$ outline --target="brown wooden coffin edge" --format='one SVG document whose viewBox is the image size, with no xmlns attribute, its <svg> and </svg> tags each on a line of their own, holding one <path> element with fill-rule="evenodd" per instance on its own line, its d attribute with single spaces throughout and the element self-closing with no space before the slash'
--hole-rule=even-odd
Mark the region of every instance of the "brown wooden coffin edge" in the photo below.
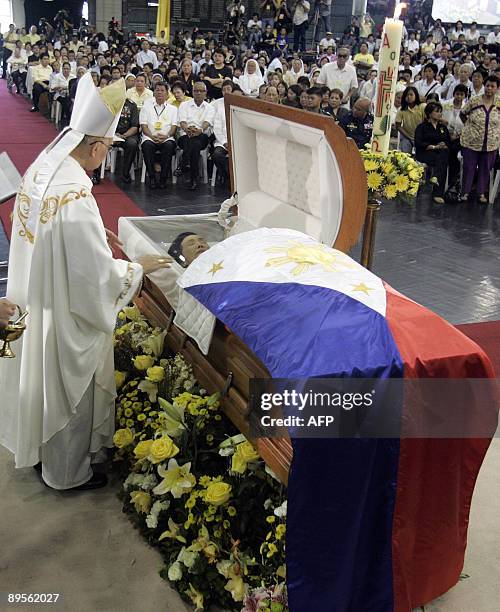
<svg viewBox="0 0 500 612">
<path fill-rule="evenodd" d="M 134 300 L 142 313 L 154 325 L 167 330 L 166 341 L 168 347 L 176 353 L 180 353 L 193 367 L 194 374 L 201 385 L 211 393 L 224 390 L 227 386 L 227 392 L 221 400 L 223 410 L 238 430 L 251 440 L 266 463 L 285 485 L 287 481 L 292 456 L 292 448 L 289 438 L 272 439 L 268 438 L 251 439 L 248 418 L 249 382 L 251 378 L 270 378 L 270 374 L 260 361 L 240 339 L 229 331 L 221 322 L 217 321 L 209 353 L 204 357 L 193 340 L 172 323 L 173 317 L 172 308 L 163 294 L 149 279 L 145 278 L 141 294 Z"/>
</svg>

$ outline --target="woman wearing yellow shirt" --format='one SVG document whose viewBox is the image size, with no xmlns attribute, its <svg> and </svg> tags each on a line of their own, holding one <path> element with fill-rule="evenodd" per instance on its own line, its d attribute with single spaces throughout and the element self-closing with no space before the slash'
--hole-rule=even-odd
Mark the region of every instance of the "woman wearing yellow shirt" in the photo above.
<svg viewBox="0 0 500 612">
<path fill-rule="evenodd" d="M 410 86 L 404 90 L 401 101 L 401 106 L 396 115 L 396 128 L 400 134 L 400 139 L 399 150 L 407 153 L 411 153 L 414 145 L 415 132 L 416 128 L 424 119 L 424 115 L 425 103 L 421 103 L 417 88 Z"/>
<path fill-rule="evenodd" d="M 185 87 L 183 83 L 177 80 L 172 86 L 171 92 L 174 98 L 168 102 L 177 108 L 185 101 L 189 101 L 193 98 L 186 96 L 185 91 Z"/>
</svg>

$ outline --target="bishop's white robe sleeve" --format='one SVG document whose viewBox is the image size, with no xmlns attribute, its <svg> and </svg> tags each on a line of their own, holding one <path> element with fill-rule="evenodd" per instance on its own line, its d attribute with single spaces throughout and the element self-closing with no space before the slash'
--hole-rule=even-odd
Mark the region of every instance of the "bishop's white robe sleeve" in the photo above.
<svg viewBox="0 0 500 612">
<path fill-rule="evenodd" d="M 143 272 L 141 264 L 114 259 L 107 243 L 104 226 L 94 198 L 90 195 L 59 209 L 59 229 L 61 233 L 67 272 L 68 301 L 71 314 L 77 319 L 98 330 L 108 334 L 113 332 L 119 310 L 130 302 L 138 288 Z"/>
</svg>

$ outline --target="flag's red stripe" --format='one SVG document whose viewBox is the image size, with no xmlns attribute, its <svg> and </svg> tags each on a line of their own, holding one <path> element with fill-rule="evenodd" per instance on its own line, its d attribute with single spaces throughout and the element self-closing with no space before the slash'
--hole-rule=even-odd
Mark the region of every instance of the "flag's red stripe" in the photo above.
<svg viewBox="0 0 500 612">
<path fill-rule="evenodd" d="M 395 612 L 407 612 L 436 598 L 457 583 L 463 567 L 470 507 L 473 490 L 478 473 L 490 441 L 485 439 L 402 439 L 401 443 L 396 504 L 393 527 L 393 569 Z M 493 369 L 488 358 L 481 348 L 441 318 L 387 286 L 387 320 L 404 363 L 404 378 L 473 378 L 494 377 Z"/>
</svg>

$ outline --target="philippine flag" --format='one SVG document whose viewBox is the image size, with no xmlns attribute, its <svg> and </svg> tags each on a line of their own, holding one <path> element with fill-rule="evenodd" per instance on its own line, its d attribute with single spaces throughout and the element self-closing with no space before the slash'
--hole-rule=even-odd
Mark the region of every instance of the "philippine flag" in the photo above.
<svg viewBox="0 0 500 612">
<path fill-rule="evenodd" d="M 287 581 L 290 609 L 295 612 L 408 612 L 444 593 L 458 581 L 463 566 L 469 511 L 475 480 L 491 439 L 465 437 L 448 439 L 292 439 L 293 456 L 288 485 L 287 546 Z M 314 377 L 383 378 L 480 378 L 495 377 L 490 362 L 480 348 L 441 318 L 400 294 L 344 254 L 319 243 L 307 235 L 287 229 L 260 229 L 228 238 L 200 256 L 179 279 L 179 284 L 240 337 L 265 365 L 272 377 L 296 379 Z M 496 426 L 496 413 L 490 409 L 487 426 L 492 435 Z M 470 402 L 470 415 L 481 414 L 482 406 Z"/>
</svg>

